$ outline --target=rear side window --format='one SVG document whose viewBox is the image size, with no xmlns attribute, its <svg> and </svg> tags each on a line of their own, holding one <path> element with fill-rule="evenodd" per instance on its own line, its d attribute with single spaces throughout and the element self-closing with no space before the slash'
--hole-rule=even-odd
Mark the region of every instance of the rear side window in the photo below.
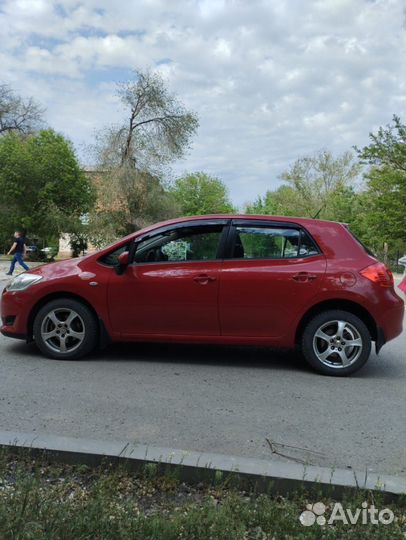
<svg viewBox="0 0 406 540">
<path fill-rule="evenodd" d="M 235 239 L 232 254 L 232 258 L 254 259 L 279 259 L 305 257 L 318 254 L 319 252 L 317 248 L 309 236 L 302 230 L 293 228 L 273 227 L 237 226 L 235 229 Z"/>
</svg>

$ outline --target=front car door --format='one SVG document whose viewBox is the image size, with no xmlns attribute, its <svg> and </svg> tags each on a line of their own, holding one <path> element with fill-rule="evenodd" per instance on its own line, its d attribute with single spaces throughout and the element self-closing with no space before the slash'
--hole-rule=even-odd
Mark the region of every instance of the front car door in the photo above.
<svg viewBox="0 0 406 540">
<path fill-rule="evenodd" d="M 247 337 L 261 337 L 278 338 L 286 334 L 289 327 L 296 319 L 297 313 L 306 311 L 306 307 L 321 285 L 326 267 L 326 260 L 315 243 L 304 229 L 291 223 L 273 223 L 269 221 L 243 220 L 233 220 L 230 234 L 228 258 L 224 259 L 219 294 L 219 305 L 221 332 L 222 336 Z"/>
<path fill-rule="evenodd" d="M 224 230 L 227 220 L 206 222 L 196 220 L 192 222 L 186 222 L 164 229 L 159 229 L 137 242 L 133 263 L 129 265 L 123 275 L 112 274 L 109 284 L 108 298 L 111 323 L 115 332 L 119 332 L 122 337 L 134 337 L 146 335 L 167 337 L 174 336 L 218 336 L 220 332 L 218 313 L 218 297 L 219 277 Z"/>
</svg>

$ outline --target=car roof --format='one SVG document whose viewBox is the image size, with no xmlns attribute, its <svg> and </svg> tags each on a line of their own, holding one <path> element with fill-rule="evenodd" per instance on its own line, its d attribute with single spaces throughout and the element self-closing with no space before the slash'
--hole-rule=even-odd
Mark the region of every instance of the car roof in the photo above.
<svg viewBox="0 0 406 540">
<path fill-rule="evenodd" d="M 160 227 L 183 222 L 201 220 L 222 220 L 226 219 L 239 220 L 251 220 L 272 221 L 276 221 L 294 223 L 304 226 L 313 223 L 321 224 L 323 223 L 330 224 L 335 223 L 339 224 L 339 222 L 318 219 L 290 216 L 265 215 L 255 214 L 207 214 L 205 215 L 196 215 L 180 217 L 156 223 L 141 230 L 144 231 L 152 230 Z"/>
<path fill-rule="evenodd" d="M 113 246 L 118 243 L 124 243 L 124 242 L 143 235 L 166 226 L 174 225 L 180 223 L 193 221 L 228 220 L 240 220 L 277 221 L 293 223 L 305 226 L 311 223 L 316 223 L 320 224 L 324 221 L 312 219 L 288 216 L 278 216 L 251 214 L 207 214 L 205 215 L 196 215 L 179 217 L 155 223 L 138 230 L 129 234 L 101 249 L 100 253 L 106 252 Z M 327 223 L 334 223 L 332 222 L 326 222 Z"/>
<path fill-rule="evenodd" d="M 251 214 L 206 214 L 204 215 L 196 215 L 179 217 L 155 223 L 131 233 L 121 239 L 120 242 L 122 241 L 129 240 L 160 228 L 185 222 L 193 221 L 228 220 L 251 220 L 292 223 L 300 225 L 304 227 L 317 224 L 318 228 L 324 224 L 335 225 L 344 225 L 340 223 L 332 221 L 308 218 L 301 217 Z"/>
<path fill-rule="evenodd" d="M 301 217 L 251 214 L 209 214 L 207 215 L 197 215 L 180 217 L 156 223 L 134 232 L 106 247 L 99 251 L 99 256 L 108 252 L 112 247 L 121 245 L 129 241 L 167 227 L 184 223 L 202 221 L 202 223 L 220 221 L 238 220 L 250 222 L 257 221 L 262 223 L 268 221 L 274 224 L 292 223 L 302 227 L 308 231 L 319 246 L 325 255 L 344 258 L 352 257 L 355 252 L 365 255 L 365 250 L 353 237 L 348 230 L 348 225 L 341 222 Z"/>
</svg>

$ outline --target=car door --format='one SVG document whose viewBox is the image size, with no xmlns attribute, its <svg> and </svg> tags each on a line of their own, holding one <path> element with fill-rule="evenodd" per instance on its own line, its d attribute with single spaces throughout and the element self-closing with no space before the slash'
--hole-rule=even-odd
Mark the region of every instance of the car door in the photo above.
<svg viewBox="0 0 406 540">
<path fill-rule="evenodd" d="M 298 313 L 303 313 L 310 301 L 320 287 L 326 268 L 325 258 L 307 232 L 300 227 L 287 223 L 277 223 L 243 220 L 234 220 L 229 239 L 229 251 L 222 268 L 222 276 L 219 292 L 219 306 L 221 334 L 225 336 L 269 337 L 276 338 L 285 334 L 288 327 L 295 320 Z"/>
<path fill-rule="evenodd" d="M 217 222 L 203 223 L 198 221 L 158 231 L 137 243 L 133 264 L 129 265 L 123 275 L 112 274 L 109 285 L 108 298 L 111 324 L 115 332 L 119 332 L 124 337 L 147 335 L 178 336 L 202 336 L 219 335 L 218 300 L 219 274 L 221 262 L 220 253 L 225 222 Z"/>
</svg>

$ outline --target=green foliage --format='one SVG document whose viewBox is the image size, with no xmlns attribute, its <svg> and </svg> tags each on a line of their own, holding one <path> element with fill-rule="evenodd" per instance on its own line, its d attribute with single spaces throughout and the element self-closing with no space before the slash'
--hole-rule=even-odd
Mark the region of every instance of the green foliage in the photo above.
<svg viewBox="0 0 406 540">
<path fill-rule="evenodd" d="M 127 194 L 129 221 L 134 229 L 138 229 L 153 223 L 174 217 L 179 214 L 179 207 L 170 195 L 159 178 L 153 175 L 126 168 L 121 168 L 120 173 L 125 176 L 122 180 L 123 184 L 131 186 Z"/>
<path fill-rule="evenodd" d="M 222 181 L 203 172 L 196 172 L 184 176 L 176 180 L 170 191 L 174 199 L 181 209 L 181 214 L 186 216 L 225 213 L 233 213 L 234 209 L 229 198 L 228 192 L 226 187 Z"/>
<path fill-rule="evenodd" d="M 134 70 L 135 80 L 119 85 L 118 90 L 119 97 L 129 115 L 129 119 L 120 130 L 114 130 L 115 143 L 119 145 L 119 153 L 120 165 L 131 163 L 133 167 L 143 171 L 151 171 L 153 164 L 160 166 L 183 156 L 190 143 L 191 138 L 198 128 L 198 119 L 196 114 L 187 110 L 175 95 L 171 94 L 160 74 L 148 71 Z"/>
<path fill-rule="evenodd" d="M 82 234 L 78 232 L 71 234 L 70 239 L 70 246 L 72 250 L 72 256 L 74 257 L 78 257 L 86 250 L 88 246 L 87 242 L 86 237 L 89 234 L 83 230 Z"/>
<path fill-rule="evenodd" d="M 0 190 L 2 194 L 0 205 L 0 228 L 6 236 L 10 236 L 16 228 L 21 227 L 41 238 L 59 237 L 61 233 L 75 232 L 80 225 L 80 216 L 91 208 L 94 201 L 94 194 L 91 184 L 82 173 L 70 143 L 63 136 L 49 129 L 24 137 L 10 133 L 0 139 Z"/>
<path fill-rule="evenodd" d="M 388 540 L 404 539 L 405 507 L 401 500 L 386 503 L 378 494 L 360 490 L 354 493 L 343 494 L 342 504 L 345 509 L 350 508 L 354 516 L 365 500 L 379 509 L 389 508 L 394 512 L 395 520 L 389 524 L 363 524 L 361 518 L 353 525 L 338 522 L 303 527 L 298 518 L 308 504 L 320 501 L 326 505 L 327 516 L 331 515 L 335 499 L 301 489 L 286 496 L 259 494 L 252 490 L 240 491 L 227 487 L 228 479 L 216 474 L 215 486 L 202 482 L 197 486 L 181 482 L 176 473 L 162 474 L 158 467 L 146 467 L 144 473 L 137 474 L 122 467 L 116 468 L 108 464 L 98 468 L 90 468 L 83 466 L 53 465 L 28 455 L 25 459 L 21 456 L 15 458 L 0 457 L 0 538 L 10 540 L 35 540 L 142 539 L 150 540 L 191 539 L 200 540 L 213 539 L 236 540 L 277 538 L 278 540 L 301 539 L 355 540 L 361 538 Z"/>
<path fill-rule="evenodd" d="M 259 197 L 253 204 L 248 205 L 246 209 L 247 213 L 309 217 L 316 217 L 343 221 L 349 223 L 354 215 L 353 206 L 357 194 L 353 186 L 360 171 L 360 167 L 353 159 L 352 155 L 347 152 L 335 158 L 330 152 L 323 150 L 317 154 L 298 159 L 281 177 L 286 183 L 273 191 L 268 191 L 263 198 Z"/>
<path fill-rule="evenodd" d="M 173 198 L 163 186 L 159 178 L 147 173 L 143 173 L 130 167 L 124 166 L 100 172 L 98 183 L 98 203 L 90 213 L 88 231 L 88 237 L 97 248 L 110 243 L 118 238 L 153 223 L 179 215 L 179 208 Z"/>
<path fill-rule="evenodd" d="M 406 173 L 406 127 L 397 115 L 393 115 L 392 124 L 388 124 L 385 128 L 379 127 L 377 134 L 369 133 L 370 144 L 361 149 L 355 147 L 360 160 L 364 163 L 384 168 L 387 167 L 393 170 Z"/>
<path fill-rule="evenodd" d="M 365 241 L 379 253 L 382 253 L 383 248 L 385 241 L 388 245 L 389 251 L 403 251 L 405 247 L 405 215 L 406 211 L 405 200 L 406 195 L 404 173 L 385 166 L 381 168 L 373 168 L 366 174 L 367 186 L 362 198 L 364 207 L 364 211 L 362 217 Z"/>
<path fill-rule="evenodd" d="M 147 71 L 134 70 L 134 80 L 118 85 L 117 94 L 124 108 L 126 117 L 125 121 L 102 129 L 97 135 L 95 149 L 97 161 L 104 170 L 125 166 L 146 173 L 160 176 L 166 165 L 176 159 L 182 158 L 190 144 L 191 139 L 198 127 L 198 119 L 196 114 L 185 107 L 168 89 L 161 75 Z"/>
<path fill-rule="evenodd" d="M 355 183 L 361 167 L 355 162 L 351 153 L 346 152 L 336 158 L 328 150 L 323 150 L 312 156 L 307 156 L 296 160 L 289 170 L 282 173 L 281 177 L 292 189 L 290 200 L 290 206 L 295 208 L 302 217 L 325 217 L 331 210 L 331 197 L 339 191 Z"/>
<path fill-rule="evenodd" d="M 365 210 L 364 219 L 365 238 L 378 252 L 382 252 L 384 242 L 388 243 L 389 250 L 404 250 L 406 241 L 406 195 L 405 186 L 406 164 L 406 127 L 395 114 L 393 122 L 384 128 L 380 127 L 376 134 L 370 134 L 370 144 L 362 149 L 356 149 L 361 160 L 371 166 L 365 175 L 366 181 L 366 189 L 363 195 L 363 202 Z"/>
<path fill-rule="evenodd" d="M 299 195 L 292 186 L 283 185 L 272 191 L 267 191 L 264 197 L 258 196 L 256 200 L 246 206 L 246 213 L 251 214 L 257 214 L 281 216 L 296 216 L 300 215 L 300 205 L 298 201 Z"/>
<path fill-rule="evenodd" d="M 352 232 L 368 243 L 365 236 L 366 226 L 364 217 L 366 212 L 364 194 L 361 190 L 356 191 L 353 186 L 340 186 L 331 195 L 328 207 L 323 216 L 326 219 L 340 222 L 348 224 Z"/>
</svg>

